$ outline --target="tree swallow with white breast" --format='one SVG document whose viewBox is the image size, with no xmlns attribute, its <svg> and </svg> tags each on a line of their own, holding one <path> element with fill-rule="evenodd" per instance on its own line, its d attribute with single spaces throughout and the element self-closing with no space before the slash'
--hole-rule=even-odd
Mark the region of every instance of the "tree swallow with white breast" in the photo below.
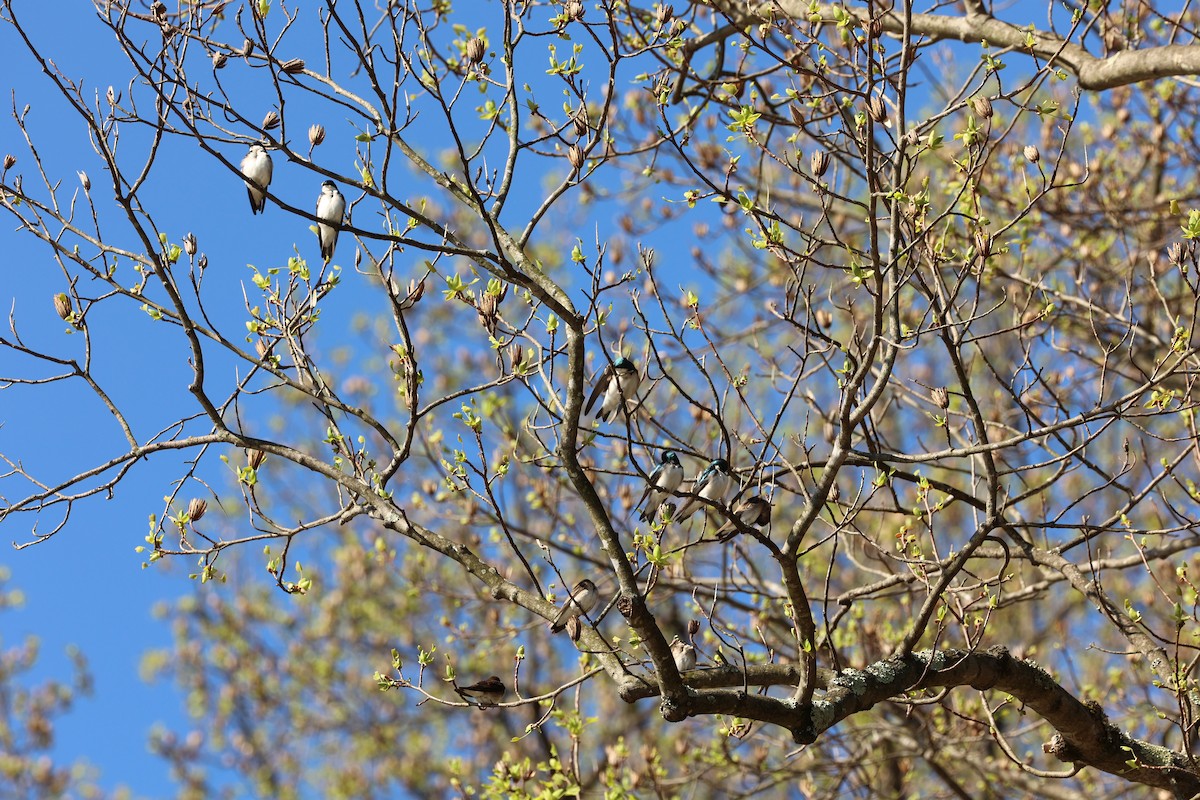
<svg viewBox="0 0 1200 800">
<path fill-rule="evenodd" d="M 345 211 L 346 205 L 345 199 L 336 186 L 332 181 L 327 180 L 322 183 L 321 192 L 317 205 L 315 215 L 318 219 L 317 232 L 322 258 L 327 263 L 332 260 Z"/>
<path fill-rule="evenodd" d="M 684 472 L 676 454 L 668 449 L 663 452 L 660 462 L 650 474 L 645 491 L 635 507 L 642 506 L 639 516 L 642 521 L 649 522 L 656 516 L 662 503 L 676 491 L 682 483 Z"/>
<path fill-rule="evenodd" d="M 263 212 L 265 207 L 266 191 L 272 179 L 273 169 L 273 161 L 262 144 L 256 142 L 251 144 L 248 152 L 241 161 L 240 170 L 245 178 L 252 214 L 256 215 Z"/>
<path fill-rule="evenodd" d="M 471 685 L 462 687 L 455 687 L 455 691 L 465 700 L 469 703 L 473 700 L 481 709 L 497 705 L 502 701 L 506 693 L 506 687 L 498 676 L 493 676 Z"/>
<path fill-rule="evenodd" d="M 550 627 L 551 633 L 556 633 L 564 629 L 568 621 L 587 613 L 594 607 L 598 599 L 598 594 L 596 586 L 590 579 L 585 578 L 578 582 L 572 590 L 569 597 L 552 622 Z"/>
<path fill-rule="evenodd" d="M 685 643 L 676 635 L 670 645 L 676 667 L 681 672 L 695 669 L 697 664 L 697 658 L 695 648 L 692 644 Z"/>
<path fill-rule="evenodd" d="M 722 457 L 711 462 L 697 478 L 691 488 L 691 494 L 717 503 L 723 503 L 725 498 L 733 484 L 729 463 Z M 682 521 L 688 518 L 698 506 L 702 505 L 697 498 L 693 496 L 688 499 L 673 517 L 677 521 Z"/>
<path fill-rule="evenodd" d="M 732 512 L 732 516 L 740 520 L 743 525 L 760 528 L 769 524 L 771 519 L 771 503 L 759 494 L 741 501 Z M 739 531 L 738 527 L 731 519 L 716 532 L 716 538 L 720 541 L 726 541 L 734 537 Z"/>
<path fill-rule="evenodd" d="M 603 399 L 594 419 L 604 422 L 612 419 L 617 409 L 623 405 L 627 411 L 640 385 L 641 378 L 634 363 L 622 355 L 605 368 L 597 380 L 583 412 L 589 414 L 599 398 L 603 395 Z"/>
</svg>

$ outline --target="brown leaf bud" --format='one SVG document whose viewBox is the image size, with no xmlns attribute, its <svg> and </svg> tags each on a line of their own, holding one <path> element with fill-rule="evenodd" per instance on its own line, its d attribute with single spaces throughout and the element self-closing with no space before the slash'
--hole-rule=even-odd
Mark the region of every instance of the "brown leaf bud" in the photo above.
<svg viewBox="0 0 1200 800">
<path fill-rule="evenodd" d="M 201 254 L 197 262 L 197 265 L 201 272 L 207 267 L 208 263 L 207 254 Z"/>
<path fill-rule="evenodd" d="M 1032 145 L 1026 145 L 1023 150 L 1024 157 L 1031 163 L 1036 164 L 1040 161 L 1040 152 L 1036 146 Z"/>
<path fill-rule="evenodd" d="M 110 106 L 115 105 L 116 99 L 116 94 L 113 86 L 109 85 L 106 91 L 106 97 L 107 101 Z"/>
<path fill-rule="evenodd" d="M 309 141 L 311 146 L 318 146 L 324 141 L 326 132 L 323 126 L 319 124 L 315 124 L 309 127 L 308 135 Z"/>
<path fill-rule="evenodd" d="M 817 150 L 812 153 L 810 157 L 810 166 L 815 177 L 822 177 L 828 169 L 830 162 L 830 157 L 825 151 Z"/>
<path fill-rule="evenodd" d="M 466 57 L 468 62 L 473 65 L 479 64 L 483 59 L 486 54 L 487 47 L 487 43 L 483 38 L 475 37 L 469 40 L 466 45 Z"/>
<path fill-rule="evenodd" d="M 16 164 L 17 160 L 16 156 L 10 154 L 6 154 L 3 159 L 3 169 L 8 170 Z"/>
<path fill-rule="evenodd" d="M 974 111 L 978 116 L 985 120 L 990 119 L 993 115 L 993 107 L 989 98 L 981 96 L 972 98 L 971 104 Z"/>
<path fill-rule="evenodd" d="M 265 360 L 269 352 L 269 346 L 265 340 L 261 338 L 256 340 L 255 347 L 257 355 L 260 361 Z"/>
<path fill-rule="evenodd" d="M 261 124 L 261 128 L 264 130 L 270 130 L 276 127 L 280 124 L 280 119 L 279 114 L 274 110 L 270 110 L 265 116 Z"/>
<path fill-rule="evenodd" d="M 295 74 L 302 73 L 305 69 L 305 64 L 304 59 L 294 58 L 283 62 L 280 65 L 280 69 L 287 74 Z"/>
<path fill-rule="evenodd" d="M 878 17 L 874 17 L 870 22 L 868 30 L 869 38 L 877 41 L 881 36 L 883 32 L 883 25 L 882 18 Z"/>
<path fill-rule="evenodd" d="M 85 192 L 90 191 L 91 185 L 89 176 L 83 171 L 77 171 L 80 182 Z"/>
<path fill-rule="evenodd" d="M 655 17 L 657 25 L 661 27 L 670 22 L 674 17 L 674 10 L 672 6 L 668 4 L 659 4 L 655 10 Z"/>
<path fill-rule="evenodd" d="M 944 410 L 948 408 L 949 404 L 949 397 L 947 389 L 944 387 L 936 387 L 931 390 L 931 398 L 938 407 Z"/>
<path fill-rule="evenodd" d="M 244 41 L 241 50 L 241 54 L 243 57 L 247 57 L 253 53 L 254 49 L 254 42 L 248 36 Z"/>
<path fill-rule="evenodd" d="M 66 293 L 58 293 L 53 296 L 53 302 L 56 313 L 64 320 L 70 320 L 74 312 L 71 301 Z"/>
<path fill-rule="evenodd" d="M 882 98 L 876 95 L 871 97 L 868 103 L 868 113 L 873 121 L 877 123 L 882 123 L 886 117 L 886 107 Z"/>
<path fill-rule="evenodd" d="M 688 637 L 691 638 L 695 636 L 700 630 L 700 621 L 694 618 L 688 621 L 687 631 Z"/>
<path fill-rule="evenodd" d="M 260 468 L 265 460 L 266 456 L 266 453 L 260 450 L 254 449 L 247 450 L 247 463 L 251 468 L 256 470 Z"/>
<path fill-rule="evenodd" d="M 224 68 L 228 59 L 224 53 L 214 53 L 212 56 L 213 65 L 214 69 L 220 69 Z"/>
<path fill-rule="evenodd" d="M 188 232 L 183 239 L 183 249 L 188 256 L 194 256 L 197 251 L 197 242 L 196 238 L 192 232 Z"/>
<path fill-rule="evenodd" d="M 190 500 L 187 511 L 187 516 L 191 522 L 195 522 L 201 519 L 207 511 L 207 502 L 199 498 L 194 498 Z"/>
</svg>

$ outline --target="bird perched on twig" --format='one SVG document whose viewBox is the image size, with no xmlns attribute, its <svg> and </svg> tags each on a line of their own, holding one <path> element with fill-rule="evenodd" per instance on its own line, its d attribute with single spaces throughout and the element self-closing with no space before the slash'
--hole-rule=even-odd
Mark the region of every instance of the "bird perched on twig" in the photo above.
<svg viewBox="0 0 1200 800">
<path fill-rule="evenodd" d="M 697 664 L 697 658 L 694 646 L 681 640 L 679 636 L 675 636 L 670 645 L 677 669 L 681 672 L 695 669 Z"/>
<path fill-rule="evenodd" d="M 645 491 L 634 508 L 641 506 L 639 516 L 642 521 L 649 522 L 655 517 L 661 504 L 676 491 L 682 483 L 684 472 L 676 454 L 670 450 L 664 450 L 660 462 L 650 474 Z"/>
<path fill-rule="evenodd" d="M 604 369 L 596 381 L 592 392 L 585 406 L 584 413 L 590 413 L 597 400 L 604 396 L 599 409 L 596 413 L 595 419 L 602 422 L 611 420 L 619 407 L 628 411 L 641 382 L 641 378 L 634 363 L 622 355 Z"/>
<path fill-rule="evenodd" d="M 587 613 L 594 607 L 598 599 L 598 593 L 595 584 L 589 579 L 585 578 L 578 582 L 572 590 L 567 601 L 551 623 L 550 629 L 552 633 L 556 633 L 564 629 L 569 620 Z"/>
<path fill-rule="evenodd" d="M 327 180 L 322 183 L 321 194 L 318 199 L 315 215 L 318 219 L 317 232 L 322 259 L 327 263 L 332 260 L 345 213 L 346 201 L 334 182 Z"/>
<path fill-rule="evenodd" d="M 694 496 L 689 498 L 678 511 L 674 518 L 677 522 L 687 519 L 701 503 L 696 497 L 703 498 L 717 503 L 723 503 L 725 498 L 733 484 L 730 465 L 725 459 L 720 458 L 711 462 L 697 478 L 691 488 L 691 492 Z"/>
<path fill-rule="evenodd" d="M 770 523 L 772 508 L 769 501 L 760 495 L 757 495 L 743 499 L 732 512 L 732 516 L 738 519 L 743 525 L 751 527 L 764 527 Z M 737 535 L 739 528 L 731 519 L 716 532 L 716 538 L 720 541 L 726 541 Z"/>
<path fill-rule="evenodd" d="M 492 676 L 469 686 L 460 687 L 456 686 L 455 691 L 465 700 L 469 703 L 473 701 L 481 708 L 485 708 L 497 705 L 502 701 L 506 693 L 506 687 L 498 676 Z"/>
<path fill-rule="evenodd" d="M 250 145 L 249 150 L 240 163 L 240 170 L 245 178 L 245 183 L 248 193 L 252 214 L 256 215 L 263 212 L 265 207 L 266 191 L 272 179 L 273 169 L 273 162 L 262 143 L 255 142 Z"/>
</svg>

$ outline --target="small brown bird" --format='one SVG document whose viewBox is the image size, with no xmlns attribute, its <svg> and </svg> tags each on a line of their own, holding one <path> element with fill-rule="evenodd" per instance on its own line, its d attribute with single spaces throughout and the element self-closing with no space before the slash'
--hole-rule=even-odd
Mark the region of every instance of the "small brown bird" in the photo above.
<svg viewBox="0 0 1200 800">
<path fill-rule="evenodd" d="M 771 504 L 759 494 L 752 497 L 745 499 L 733 510 L 732 514 L 746 526 L 765 526 L 769 524 L 771 519 Z M 716 532 L 716 538 L 720 541 L 726 541 L 732 538 L 740 531 L 733 521 L 729 521 Z"/>
<path fill-rule="evenodd" d="M 695 669 L 697 664 L 697 658 L 695 649 L 693 645 L 685 643 L 676 635 L 670 644 L 673 655 L 675 664 L 680 673 L 690 670 Z"/>
<path fill-rule="evenodd" d="M 455 691 L 465 700 L 469 703 L 473 701 L 481 708 L 485 708 L 497 705 L 502 701 L 506 693 L 506 687 L 498 676 L 492 676 L 469 686 L 455 687 Z"/>
<path fill-rule="evenodd" d="M 569 620 L 587 613 L 595 606 L 598 596 L 595 584 L 589 579 L 585 578 L 578 582 L 572 590 L 567 601 L 551 623 L 551 632 L 556 633 L 564 629 Z"/>
</svg>

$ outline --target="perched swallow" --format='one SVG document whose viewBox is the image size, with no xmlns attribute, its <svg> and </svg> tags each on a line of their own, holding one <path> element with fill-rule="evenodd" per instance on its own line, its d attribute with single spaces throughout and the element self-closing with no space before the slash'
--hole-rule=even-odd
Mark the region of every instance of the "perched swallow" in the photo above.
<svg viewBox="0 0 1200 800">
<path fill-rule="evenodd" d="M 733 511 L 732 515 L 741 521 L 743 525 L 762 528 L 770 523 L 772 507 L 768 501 L 759 494 L 742 500 Z M 726 541 L 732 538 L 740 531 L 733 521 L 729 521 L 716 531 L 716 538 L 720 541 Z"/>
<path fill-rule="evenodd" d="M 675 665 L 680 672 L 685 672 L 696 668 L 697 662 L 695 647 L 691 644 L 685 643 L 676 635 L 672 641 L 670 646 L 673 654 Z"/>
<path fill-rule="evenodd" d="M 265 207 L 266 191 L 272 179 L 273 169 L 273 161 L 262 144 L 256 142 L 251 144 L 248 152 L 241 161 L 240 170 L 245 178 L 252 214 L 256 215 L 263 212 Z"/>
<path fill-rule="evenodd" d="M 315 214 L 318 219 L 317 233 L 322 257 L 325 262 L 332 261 L 340 229 L 344 216 L 346 204 L 344 197 L 332 181 L 327 180 L 322 183 L 321 194 L 318 200 Z"/>
<path fill-rule="evenodd" d="M 594 607 L 598 599 L 598 593 L 595 584 L 589 579 L 585 578 L 577 583 L 571 591 L 570 596 L 552 622 L 550 628 L 553 634 L 563 630 L 569 620 L 587 613 Z"/>
<path fill-rule="evenodd" d="M 603 399 L 594 419 L 604 422 L 611 419 L 624 400 L 624 405 L 627 410 L 640 384 L 641 378 L 634 363 L 621 355 L 605 368 L 597 380 L 585 407 L 585 414 L 590 412 L 602 394 Z"/>
<path fill-rule="evenodd" d="M 506 687 L 498 676 L 493 676 L 466 687 L 455 687 L 455 691 L 465 700 L 469 702 L 474 701 L 479 707 L 484 708 L 496 705 L 502 701 L 506 693 Z"/>
<path fill-rule="evenodd" d="M 729 463 L 722 457 L 711 462 L 696 479 L 691 488 L 692 494 L 721 504 L 732 486 L 733 482 Z M 682 521 L 688 518 L 701 503 L 696 497 L 692 497 L 687 500 L 674 516 L 675 520 Z"/>
<path fill-rule="evenodd" d="M 644 522 L 650 522 L 656 515 L 661 504 L 677 490 L 682 483 L 684 472 L 676 454 L 670 450 L 664 450 L 660 462 L 650 474 L 645 491 L 635 507 L 642 506 L 639 516 Z"/>
</svg>

